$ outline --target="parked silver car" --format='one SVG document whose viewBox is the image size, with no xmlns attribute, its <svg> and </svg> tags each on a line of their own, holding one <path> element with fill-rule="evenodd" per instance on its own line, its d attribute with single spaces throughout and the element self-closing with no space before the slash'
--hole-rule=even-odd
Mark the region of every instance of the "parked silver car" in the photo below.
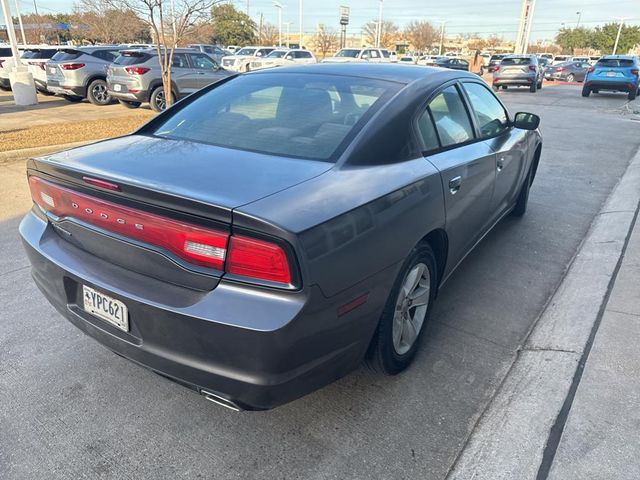
<svg viewBox="0 0 640 480">
<path fill-rule="evenodd" d="M 543 86 L 544 70 L 539 63 L 536 55 L 508 55 L 502 59 L 499 66 L 493 73 L 493 80 L 492 84 L 495 92 L 500 88 L 506 89 L 510 86 L 529 86 L 530 92 L 534 93 Z"/>
<path fill-rule="evenodd" d="M 95 105 L 106 105 L 111 103 L 112 99 L 107 90 L 106 76 L 107 68 L 119 54 L 120 46 L 94 46 L 90 47 L 73 47 L 61 48 L 46 65 L 47 80 L 47 89 L 53 93 L 61 95 L 70 102 L 79 102 L 85 98 Z"/>
<path fill-rule="evenodd" d="M 315 56 L 307 50 L 303 49 L 276 49 L 263 58 L 254 61 L 250 63 L 250 70 L 256 70 L 266 68 L 299 64 L 313 64 L 317 63 Z"/>
<path fill-rule="evenodd" d="M 158 112 L 166 109 L 166 101 L 162 83 L 161 71 L 157 51 L 153 49 L 136 49 L 122 51 L 108 69 L 107 76 L 108 93 L 126 107 L 131 108 L 138 108 L 142 102 L 149 102 L 152 109 Z M 173 100 L 178 100 L 204 87 L 230 75 L 230 72 L 222 68 L 207 54 L 190 49 L 176 49 L 173 55 L 172 72 L 172 88 Z"/>
<path fill-rule="evenodd" d="M 40 46 L 38 47 L 30 47 L 25 50 L 21 58 L 22 62 L 27 65 L 29 72 L 32 73 L 37 91 L 45 95 L 53 95 L 47 88 L 47 83 L 46 64 L 57 52 L 60 46 Z"/>
<path fill-rule="evenodd" d="M 321 63 L 357 63 L 361 62 L 380 63 L 389 63 L 390 59 L 385 57 L 381 49 L 375 48 L 365 48 L 361 49 L 357 48 L 345 48 L 340 50 L 332 57 L 325 58 Z"/>
</svg>

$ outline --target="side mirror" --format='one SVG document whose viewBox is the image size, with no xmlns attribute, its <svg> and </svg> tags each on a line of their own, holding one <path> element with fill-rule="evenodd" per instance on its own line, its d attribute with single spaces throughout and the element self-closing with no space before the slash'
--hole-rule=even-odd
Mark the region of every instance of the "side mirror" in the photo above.
<svg viewBox="0 0 640 480">
<path fill-rule="evenodd" d="M 262 53 L 261 52 L 257 52 L 256 55 L 257 57 L 261 57 L 262 55 Z"/>
<path fill-rule="evenodd" d="M 534 114 L 525 112 L 517 112 L 514 118 L 513 126 L 520 129 L 529 130 L 535 130 L 539 127 L 540 121 L 540 117 Z"/>
<path fill-rule="evenodd" d="M 360 57 L 364 60 L 368 60 L 369 58 L 369 54 L 364 54 Z"/>
<path fill-rule="evenodd" d="M 293 56 L 292 55 L 288 55 L 284 57 L 286 58 L 284 59 L 289 60 L 293 60 Z"/>
</svg>

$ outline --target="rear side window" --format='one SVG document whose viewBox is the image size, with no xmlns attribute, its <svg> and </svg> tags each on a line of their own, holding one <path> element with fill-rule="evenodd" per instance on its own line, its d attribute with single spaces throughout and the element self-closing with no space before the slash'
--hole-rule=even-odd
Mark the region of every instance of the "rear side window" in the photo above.
<svg viewBox="0 0 640 480">
<path fill-rule="evenodd" d="M 450 86 L 437 95 L 430 103 L 428 108 L 434 121 L 440 142 L 442 147 L 446 147 L 466 142 L 474 138 L 473 130 L 471 122 L 464 104 L 456 87 Z"/>
<path fill-rule="evenodd" d="M 199 69 L 204 69 L 209 70 L 217 68 L 217 64 L 209 57 L 205 54 L 190 54 L 191 60 L 194 68 Z"/>
<path fill-rule="evenodd" d="M 113 63 L 117 65 L 126 66 L 140 64 L 145 62 L 151 58 L 151 54 L 140 52 L 121 52 L 119 56 L 115 59 Z"/>
<path fill-rule="evenodd" d="M 51 60 L 56 61 L 66 61 L 75 60 L 81 56 L 82 52 L 75 50 L 61 50 L 54 54 Z"/>
<path fill-rule="evenodd" d="M 176 53 L 173 57 L 172 62 L 172 67 L 175 68 L 188 68 L 187 60 L 185 55 Z"/>
<path fill-rule="evenodd" d="M 0 47 L 0 57 L 8 57 L 12 56 L 12 53 L 11 48 Z"/>
<path fill-rule="evenodd" d="M 501 64 L 504 65 L 527 65 L 531 64 L 531 59 L 527 57 L 528 58 L 522 57 L 513 57 L 509 58 L 503 58 Z"/>
<path fill-rule="evenodd" d="M 491 137 L 500 134 L 508 128 L 508 117 L 506 111 L 492 93 L 485 87 L 477 83 L 464 83 L 464 88 L 468 96 L 472 108 L 476 115 L 481 133 L 483 137 Z"/>
<path fill-rule="evenodd" d="M 602 67 L 630 67 L 634 66 L 634 61 L 630 59 L 602 59 L 597 62 L 597 66 Z"/>
<path fill-rule="evenodd" d="M 119 55 L 119 52 L 114 50 L 96 50 L 98 51 L 94 51 L 92 55 L 96 57 L 109 62 L 113 62 Z"/>
</svg>

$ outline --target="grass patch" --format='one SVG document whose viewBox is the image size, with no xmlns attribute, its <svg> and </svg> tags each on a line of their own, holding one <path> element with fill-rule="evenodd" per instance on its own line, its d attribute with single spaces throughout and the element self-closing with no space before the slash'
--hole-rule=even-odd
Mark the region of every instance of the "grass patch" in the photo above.
<svg viewBox="0 0 640 480">
<path fill-rule="evenodd" d="M 5 151 L 53 145 L 75 142 L 97 140 L 123 135 L 129 133 L 139 127 L 153 116 L 153 112 L 149 111 L 147 115 L 136 114 L 135 116 L 120 117 L 107 120 L 94 120 L 56 124 L 38 125 L 26 128 L 0 131 L 0 152 Z"/>
</svg>

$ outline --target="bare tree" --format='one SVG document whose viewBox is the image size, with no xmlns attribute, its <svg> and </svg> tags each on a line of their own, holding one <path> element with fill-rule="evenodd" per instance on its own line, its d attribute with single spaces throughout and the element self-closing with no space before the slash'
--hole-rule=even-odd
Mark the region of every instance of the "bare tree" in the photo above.
<svg viewBox="0 0 640 480">
<path fill-rule="evenodd" d="M 71 19 L 75 36 L 92 42 L 113 43 L 136 42 L 148 37 L 148 31 L 144 22 L 132 11 L 115 9 L 110 7 L 106 0 L 82 0 L 75 7 L 75 11 Z"/>
<path fill-rule="evenodd" d="M 160 0 L 85 0 L 92 2 L 98 2 L 107 1 L 112 8 L 132 11 L 148 25 L 151 29 L 158 56 L 162 77 L 164 96 L 167 108 L 174 102 L 171 86 L 171 71 L 174 53 L 180 42 L 193 31 L 195 25 L 210 18 L 211 7 L 223 0 L 175 0 L 171 2 Z"/>
<path fill-rule="evenodd" d="M 404 33 L 405 37 L 410 43 L 413 48 L 419 51 L 424 51 L 428 48 L 439 38 L 439 34 L 435 27 L 429 21 L 424 21 L 412 20 L 406 27 Z"/>
<path fill-rule="evenodd" d="M 276 45 L 279 40 L 279 30 L 277 26 L 268 22 L 264 22 L 261 29 L 260 34 L 259 43 L 266 46 L 271 45 Z"/>
<path fill-rule="evenodd" d="M 486 43 L 486 47 L 488 48 L 492 48 L 492 49 L 496 47 L 502 43 L 502 39 L 497 36 L 497 35 L 494 34 L 487 38 Z"/>
<path fill-rule="evenodd" d="M 325 25 L 319 24 L 318 28 L 314 37 L 313 43 L 316 51 L 320 52 L 323 59 L 326 57 L 327 53 L 335 51 L 337 48 L 338 40 L 338 36 L 335 30 L 325 28 Z"/>
<path fill-rule="evenodd" d="M 398 35 L 399 28 L 394 22 L 383 20 L 380 38 L 380 47 L 385 48 L 393 47 Z M 369 21 L 363 28 L 363 32 L 365 35 L 368 43 L 375 45 L 376 41 L 377 21 Z"/>
</svg>

